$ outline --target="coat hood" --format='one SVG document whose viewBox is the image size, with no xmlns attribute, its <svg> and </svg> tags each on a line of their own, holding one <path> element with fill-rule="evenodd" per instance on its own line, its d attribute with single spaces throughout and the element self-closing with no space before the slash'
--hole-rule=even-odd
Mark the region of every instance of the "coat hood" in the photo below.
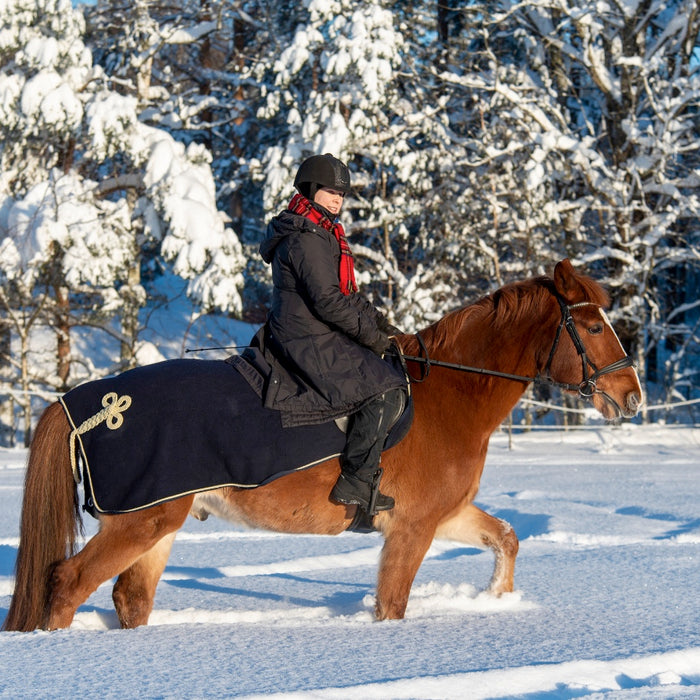
<svg viewBox="0 0 700 700">
<path fill-rule="evenodd" d="M 303 216 L 285 210 L 278 215 L 271 219 L 268 225 L 264 239 L 260 245 L 259 252 L 261 256 L 266 263 L 271 263 L 274 257 L 275 250 L 282 241 L 291 234 L 305 231 L 316 232 L 321 228 Z M 322 208 L 318 207 L 323 213 L 327 213 Z M 329 213 L 325 215 L 331 217 Z"/>
<path fill-rule="evenodd" d="M 296 231 L 300 230 L 300 221 L 296 221 L 303 217 L 294 216 L 285 211 L 272 219 L 268 224 L 265 236 L 259 247 L 259 252 L 263 259 L 267 263 L 271 263 L 274 256 L 274 252 L 279 243 L 285 238 Z"/>
</svg>

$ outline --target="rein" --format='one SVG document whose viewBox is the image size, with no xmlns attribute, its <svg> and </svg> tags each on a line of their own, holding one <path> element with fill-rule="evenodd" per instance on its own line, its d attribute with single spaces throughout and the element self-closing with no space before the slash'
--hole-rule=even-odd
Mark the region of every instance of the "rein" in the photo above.
<svg viewBox="0 0 700 700">
<path fill-rule="evenodd" d="M 558 294 L 556 296 L 561 312 L 561 320 L 543 373 L 536 376 L 519 375 L 454 363 L 431 359 L 428 350 L 420 333 L 415 334 L 423 356 L 410 356 L 403 353 L 400 347 L 396 350 L 402 361 L 412 361 L 424 365 L 420 378 L 414 378 L 407 373 L 411 382 L 420 383 L 427 379 L 433 366 L 459 371 L 474 373 L 528 383 L 533 382 L 552 386 L 569 391 L 577 391 L 581 398 L 589 399 L 598 391 L 596 383 L 598 378 L 606 374 L 627 368 L 633 365 L 633 358 L 628 355 L 602 368 L 598 368 L 588 357 L 585 347 L 571 315 L 571 309 L 589 305 L 597 305 L 592 302 L 585 302 L 569 305 Z M 567 331 L 581 359 L 582 365 L 582 382 L 578 384 L 559 382 L 551 377 L 550 368 L 561 338 L 563 328 Z M 594 371 L 589 375 L 589 367 Z"/>
<path fill-rule="evenodd" d="M 419 363 L 425 366 L 421 378 L 409 377 L 413 383 L 421 383 L 427 379 L 430 373 L 430 369 L 434 366 L 460 371 L 499 377 L 517 381 L 530 382 L 537 381 L 539 377 L 532 377 L 501 372 L 494 370 L 469 366 L 461 364 L 446 362 L 430 358 L 427 348 L 420 333 L 416 333 L 416 338 L 419 344 L 421 351 L 426 357 L 405 355 L 399 348 L 398 353 L 402 359 Z"/>
<path fill-rule="evenodd" d="M 589 305 L 600 306 L 592 302 L 584 302 L 568 305 L 560 295 L 555 294 L 561 310 L 561 317 L 543 374 L 535 376 L 519 375 L 432 359 L 420 333 L 415 334 L 423 356 L 415 356 L 405 355 L 399 345 L 394 340 L 394 348 L 388 351 L 397 355 L 403 366 L 405 374 L 412 383 L 421 383 L 427 379 L 433 366 L 453 370 L 497 377 L 519 382 L 544 384 L 568 391 L 576 391 L 582 399 L 590 399 L 598 391 L 596 382 L 601 376 L 633 366 L 634 360 L 628 355 L 602 368 L 598 368 L 588 357 L 585 346 L 575 326 L 570 310 Z M 574 345 L 582 363 L 582 381 L 578 384 L 559 382 L 551 377 L 550 368 L 564 329 L 566 330 Z M 415 362 L 424 366 L 420 378 L 411 377 L 406 366 L 405 361 Z M 248 346 L 219 346 L 211 347 L 186 349 L 185 353 L 219 349 L 241 349 Z M 594 371 L 589 374 L 589 368 Z"/>
</svg>

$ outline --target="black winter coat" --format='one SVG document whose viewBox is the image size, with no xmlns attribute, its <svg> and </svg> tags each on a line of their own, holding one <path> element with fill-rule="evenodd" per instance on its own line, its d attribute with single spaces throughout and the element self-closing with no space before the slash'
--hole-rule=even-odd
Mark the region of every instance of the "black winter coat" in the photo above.
<svg viewBox="0 0 700 700">
<path fill-rule="evenodd" d="M 339 275 L 340 247 L 333 233 L 300 215 L 285 211 L 271 220 L 260 250 L 263 259 L 272 265 L 274 288 L 271 308 L 264 334 L 264 357 L 274 368 L 264 394 L 265 406 L 283 411 L 282 421 L 285 426 L 319 423 L 353 413 L 370 399 L 392 388 L 406 387 L 405 377 L 368 348 L 386 335 L 379 329 L 386 321 L 380 312 L 359 293 L 344 295 L 340 289 Z"/>
</svg>

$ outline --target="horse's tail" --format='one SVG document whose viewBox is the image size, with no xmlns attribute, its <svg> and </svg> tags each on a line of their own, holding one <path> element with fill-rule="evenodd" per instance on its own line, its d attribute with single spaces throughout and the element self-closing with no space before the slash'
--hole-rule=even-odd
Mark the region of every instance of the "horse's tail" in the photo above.
<svg viewBox="0 0 700 700">
<path fill-rule="evenodd" d="M 69 450 L 69 424 L 60 403 L 55 403 L 46 409 L 37 426 L 30 448 L 27 468 L 20 526 L 20 540 L 16 563 L 15 588 L 8 614 L 3 625 L 4 630 L 29 631 L 46 626 L 52 569 L 55 563 L 73 554 L 78 536 L 83 529 L 76 486 L 73 478 Z"/>
</svg>

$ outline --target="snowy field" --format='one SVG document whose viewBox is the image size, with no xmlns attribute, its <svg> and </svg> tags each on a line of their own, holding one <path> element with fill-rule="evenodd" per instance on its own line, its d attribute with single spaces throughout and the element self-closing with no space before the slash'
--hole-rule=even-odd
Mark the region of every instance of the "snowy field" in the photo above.
<svg viewBox="0 0 700 700">
<path fill-rule="evenodd" d="M 125 631 L 118 629 L 108 585 L 102 586 L 79 611 L 71 629 L 60 632 L 0 633 L 0 698 L 204 698 L 245 697 L 306 698 L 700 698 L 700 429 L 627 426 L 571 432 L 543 432 L 514 436 L 512 450 L 504 433 L 494 436 L 477 503 L 512 523 L 521 541 L 514 593 L 497 600 L 480 592 L 489 582 L 493 555 L 449 542 L 435 542 L 419 571 L 404 621 L 376 622 L 372 618 L 376 565 L 382 541 L 378 535 L 346 534 L 333 538 L 246 531 L 211 518 L 203 523 L 190 519 L 177 538 L 148 627 Z M 0 450 L 0 619 L 4 619 L 11 595 L 25 453 L 21 450 Z"/>
</svg>

